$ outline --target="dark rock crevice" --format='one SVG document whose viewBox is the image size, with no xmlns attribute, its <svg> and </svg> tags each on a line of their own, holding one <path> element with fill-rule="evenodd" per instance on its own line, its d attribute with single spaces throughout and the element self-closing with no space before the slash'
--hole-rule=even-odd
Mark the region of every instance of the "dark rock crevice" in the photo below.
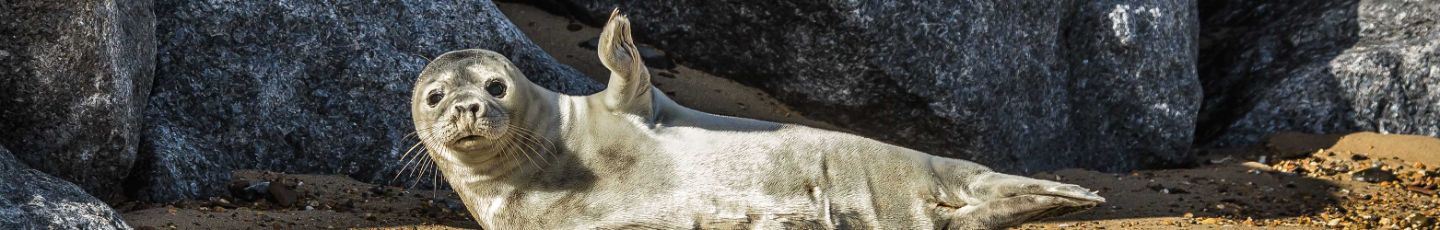
<svg viewBox="0 0 1440 230">
<path fill-rule="evenodd" d="M 1201 3 L 1203 30 L 1201 37 L 1201 80 L 1206 92 L 1196 143 L 1203 146 L 1230 146 L 1255 144 L 1270 133 L 1285 131 L 1316 133 L 1345 133 L 1357 131 L 1428 135 L 1440 135 L 1440 124 L 1434 116 L 1440 109 L 1440 94 L 1430 93 L 1440 88 L 1432 68 L 1440 64 L 1434 57 L 1440 44 L 1440 25 L 1436 21 L 1440 5 L 1429 1 L 1205 1 Z"/>
</svg>

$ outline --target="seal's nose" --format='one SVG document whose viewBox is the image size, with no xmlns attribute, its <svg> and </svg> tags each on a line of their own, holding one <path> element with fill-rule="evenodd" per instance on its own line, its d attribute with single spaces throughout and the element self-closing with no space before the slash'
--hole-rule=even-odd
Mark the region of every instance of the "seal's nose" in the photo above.
<svg viewBox="0 0 1440 230">
<path fill-rule="evenodd" d="M 454 106 L 457 112 L 462 113 L 469 112 L 471 116 L 479 116 L 480 108 L 480 103 L 476 102 L 470 103 L 460 103 Z"/>
</svg>

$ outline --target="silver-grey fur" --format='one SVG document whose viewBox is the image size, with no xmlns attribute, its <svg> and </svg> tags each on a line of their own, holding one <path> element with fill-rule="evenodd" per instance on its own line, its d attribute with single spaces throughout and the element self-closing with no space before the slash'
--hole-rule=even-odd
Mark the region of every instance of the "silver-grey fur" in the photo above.
<svg viewBox="0 0 1440 230">
<path fill-rule="evenodd" d="M 649 74 L 634 49 L 626 17 L 615 14 L 602 33 L 598 56 L 612 72 L 607 90 L 588 96 L 562 95 L 534 85 L 503 56 L 487 50 L 464 50 L 447 53 L 430 63 L 420 75 L 411 101 L 414 121 L 425 148 L 448 183 L 460 194 L 471 215 L 486 229 L 688 229 L 692 228 L 811 229 L 989 229 L 1016 225 L 1027 221 L 1084 210 L 1104 202 L 1103 198 L 1079 186 L 998 173 L 968 161 L 943 158 L 849 134 L 794 125 L 709 114 L 678 105 L 649 84 Z M 503 84 L 503 93 L 494 94 L 496 84 Z"/>
</svg>

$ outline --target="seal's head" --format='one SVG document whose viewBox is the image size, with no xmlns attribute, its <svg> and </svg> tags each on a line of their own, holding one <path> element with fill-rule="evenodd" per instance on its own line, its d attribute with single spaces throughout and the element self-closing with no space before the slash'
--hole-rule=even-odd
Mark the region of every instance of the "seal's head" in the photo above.
<svg viewBox="0 0 1440 230">
<path fill-rule="evenodd" d="M 420 75 L 412 94 L 412 116 L 418 135 L 425 146 L 442 157 L 454 161 L 493 157 L 480 155 L 497 153 L 511 143 L 512 135 L 519 130 L 522 109 L 527 98 L 533 96 L 535 89 L 525 76 L 507 59 L 494 51 L 471 49 L 445 53 L 427 65 Z"/>
</svg>

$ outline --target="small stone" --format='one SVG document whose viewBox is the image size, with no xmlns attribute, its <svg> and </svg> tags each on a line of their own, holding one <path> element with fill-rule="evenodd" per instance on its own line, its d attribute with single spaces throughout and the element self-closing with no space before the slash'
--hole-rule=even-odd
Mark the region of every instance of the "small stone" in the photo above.
<svg viewBox="0 0 1440 230">
<path fill-rule="evenodd" d="M 1342 219 L 1338 218 L 1335 218 L 1328 221 L 1327 220 L 1326 226 L 1332 227 L 1336 227 L 1340 226 Z"/>
<path fill-rule="evenodd" d="M 578 44 L 580 47 L 593 50 L 597 48 L 598 47 L 599 37 L 595 37 L 590 39 L 583 41 Z"/>
<path fill-rule="evenodd" d="M 1435 219 L 1432 217 L 1416 214 L 1412 214 L 1406 217 L 1406 222 L 1410 223 L 1410 227 L 1416 228 L 1433 227 Z"/>
<path fill-rule="evenodd" d="M 1369 158 L 1369 157 L 1361 153 L 1356 153 L 1351 156 L 1351 160 L 1358 161 L 1368 160 Z"/>
<path fill-rule="evenodd" d="M 1425 188 L 1424 186 L 1412 185 L 1411 185 L 1404 187 L 1409 191 L 1427 195 L 1435 195 L 1438 193 L 1434 190 Z"/>
<path fill-rule="evenodd" d="M 253 182 L 240 180 L 238 181 L 233 181 L 229 184 L 228 188 L 234 198 L 243 201 L 253 201 L 267 197 L 269 192 L 270 182 L 266 181 L 257 181 Z"/>
<path fill-rule="evenodd" d="M 1219 219 L 1217 218 L 1206 218 L 1202 220 L 1199 222 L 1202 224 L 1212 225 L 1216 225 L 1219 224 Z"/>
<path fill-rule="evenodd" d="M 282 207 L 290 207 L 295 204 L 298 200 L 298 194 L 293 190 L 282 184 L 269 186 L 268 192 L 270 196 L 267 197 L 273 202 Z"/>
<path fill-rule="evenodd" d="M 393 190 L 391 190 L 384 186 L 377 185 L 372 187 L 368 190 L 369 193 L 373 195 L 382 197 L 386 197 L 394 195 Z"/>
<path fill-rule="evenodd" d="M 1396 175 L 1391 172 L 1382 169 L 1378 167 L 1374 167 L 1352 173 L 1352 179 L 1358 181 L 1373 183 L 1387 182 L 1396 180 L 1397 179 Z"/>
</svg>

